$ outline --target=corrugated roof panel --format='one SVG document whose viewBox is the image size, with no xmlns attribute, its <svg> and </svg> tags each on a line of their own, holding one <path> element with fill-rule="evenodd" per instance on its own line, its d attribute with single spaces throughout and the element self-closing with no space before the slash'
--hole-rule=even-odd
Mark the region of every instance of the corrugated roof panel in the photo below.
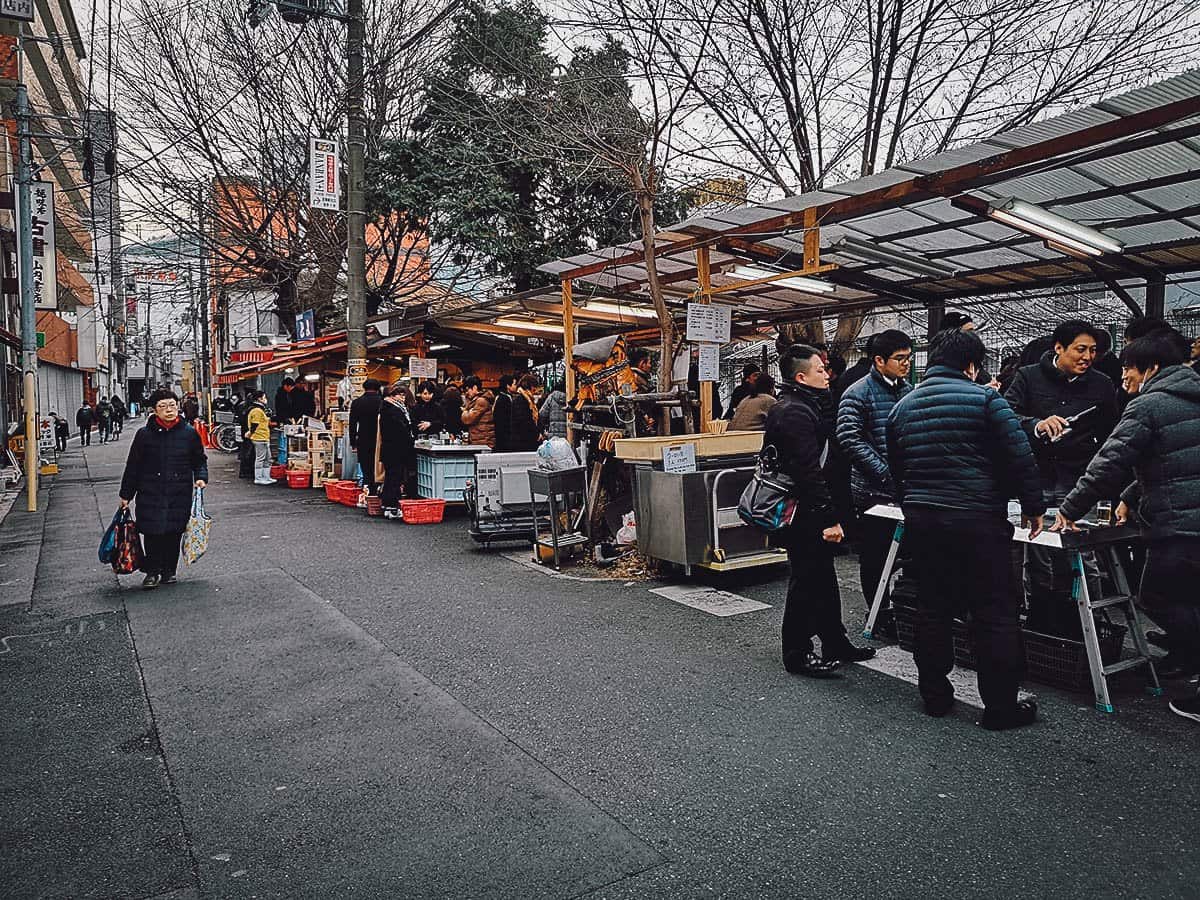
<svg viewBox="0 0 1200 900">
<path fill-rule="evenodd" d="M 701 216 L 694 217 L 672 226 L 672 230 L 706 234 L 725 230 L 726 224 L 706 214 Z"/>
<path fill-rule="evenodd" d="M 848 231 L 861 237 L 876 238 L 928 227 L 932 224 L 928 218 L 905 209 L 901 208 L 846 220 L 841 223 Z"/>
<path fill-rule="evenodd" d="M 973 234 L 960 229 L 949 228 L 934 232 L 906 237 L 902 240 L 888 242 L 902 251 L 911 251 L 923 254 L 938 254 L 943 251 L 977 247 L 990 243 Z"/>
<path fill-rule="evenodd" d="M 1106 232 L 1124 242 L 1129 250 L 1139 247 L 1196 238 L 1195 232 L 1179 223 L 1171 221 L 1156 223 L 1151 223 L 1129 227 L 1109 227 Z"/>
<path fill-rule="evenodd" d="M 1200 204 L 1200 168 L 1196 172 L 1196 179 L 1162 187 L 1133 191 L 1132 196 L 1166 209 L 1179 209 Z"/>
<path fill-rule="evenodd" d="M 1103 188 L 1107 185 L 1106 181 L 1089 178 L 1085 174 L 1069 169 L 1059 169 L 1026 176 L 998 183 L 978 192 L 980 196 L 989 196 L 993 198 L 1002 198 L 1013 196 L 1031 203 L 1046 204 L 1064 197 L 1069 197 Z"/>
<path fill-rule="evenodd" d="M 1005 151 L 1006 147 L 985 140 L 978 143 L 968 145 L 940 153 L 928 158 L 904 163 L 903 168 L 925 174 L 936 173 L 991 157 Z"/>
<path fill-rule="evenodd" d="M 1200 69 L 1195 69 L 1174 77 L 1156 82 L 1121 95 L 1101 101 L 1104 106 L 1123 115 L 1127 115 L 1176 101 L 1200 96 Z"/>
<path fill-rule="evenodd" d="M 1059 137 L 1087 128 L 1116 120 L 1119 116 L 1091 107 L 1084 107 L 1064 114 L 1027 125 L 993 136 L 989 141 L 1007 147 L 1027 147 L 1037 143 Z"/>
<path fill-rule="evenodd" d="M 944 258 L 940 261 L 952 264 L 963 269 L 989 269 L 1001 266 L 1015 266 L 1029 263 L 1029 257 L 1017 251 L 994 245 L 980 251 L 956 254 Z"/>
<path fill-rule="evenodd" d="M 1124 194 L 1118 194 L 1111 197 L 1099 198 L 1077 203 L 1057 205 L 1053 207 L 1054 213 L 1079 223 L 1094 226 L 1102 226 L 1111 221 L 1130 218 L 1153 213 L 1153 209 L 1135 198 Z"/>
<path fill-rule="evenodd" d="M 789 213 L 842 199 L 843 194 L 818 190 L 790 197 L 782 198 L 762 204 L 763 207 L 782 213 Z"/>
<path fill-rule="evenodd" d="M 1081 164 L 1078 168 L 1088 173 L 1094 173 L 1102 182 L 1120 185 L 1131 185 L 1150 179 L 1193 171 L 1200 163 L 1200 155 L 1177 143 L 1139 149 L 1138 150 Z"/>
<path fill-rule="evenodd" d="M 914 206 L 920 210 L 921 214 L 937 221 L 945 223 L 963 223 L 975 218 L 974 214 L 953 206 L 948 199 L 942 198 L 924 200 Z"/>
</svg>

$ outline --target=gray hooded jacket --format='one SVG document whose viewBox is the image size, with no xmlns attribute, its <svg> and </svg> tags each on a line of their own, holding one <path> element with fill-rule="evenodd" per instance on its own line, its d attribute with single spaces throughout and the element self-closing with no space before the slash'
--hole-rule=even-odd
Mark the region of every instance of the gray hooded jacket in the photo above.
<svg viewBox="0 0 1200 900">
<path fill-rule="evenodd" d="M 1164 368 L 1142 386 L 1138 394 L 1128 403 L 1118 424 L 1060 507 L 1063 515 L 1072 520 L 1080 519 L 1098 500 L 1119 495 L 1135 510 L 1145 539 L 1159 540 L 1177 537 L 1200 537 L 1200 374 L 1184 364 Z"/>
</svg>

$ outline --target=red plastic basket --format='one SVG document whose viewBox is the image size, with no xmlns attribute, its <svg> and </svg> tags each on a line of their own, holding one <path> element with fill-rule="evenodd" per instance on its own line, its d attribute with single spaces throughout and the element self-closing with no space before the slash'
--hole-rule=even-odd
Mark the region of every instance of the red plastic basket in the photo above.
<svg viewBox="0 0 1200 900">
<path fill-rule="evenodd" d="M 332 502 L 338 502 L 338 487 L 340 482 L 336 480 L 331 479 L 325 481 L 323 485 L 327 499 Z"/>
<path fill-rule="evenodd" d="M 286 475 L 289 488 L 297 489 L 302 488 L 309 488 L 311 483 L 311 470 L 289 470 Z"/>
<path fill-rule="evenodd" d="M 288 472 L 286 465 L 271 465 L 269 473 L 271 478 L 277 480 L 285 478 Z"/>
<path fill-rule="evenodd" d="M 442 522 L 445 508 L 445 499 L 426 499 L 424 500 L 402 500 L 400 504 L 404 522 L 410 524 L 430 524 Z"/>
<path fill-rule="evenodd" d="M 382 510 L 381 497 L 377 495 L 368 495 L 366 509 L 368 516 L 374 517 L 378 517 L 382 515 Z"/>
<path fill-rule="evenodd" d="M 341 504 L 352 507 L 356 506 L 360 490 L 356 482 L 352 480 L 348 480 L 339 482 L 338 495 L 338 500 Z"/>
</svg>

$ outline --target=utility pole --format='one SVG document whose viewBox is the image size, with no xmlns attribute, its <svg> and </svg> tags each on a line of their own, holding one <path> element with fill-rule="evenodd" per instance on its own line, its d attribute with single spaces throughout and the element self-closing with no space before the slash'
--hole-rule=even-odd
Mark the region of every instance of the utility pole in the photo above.
<svg viewBox="0 0 1200 900">
<path fill-rule="evenodd" d="M 148 398 L 152 392 L 150 384 L 151 358 L 151 283 L 146 285 L 146 326 L 144 336 L 144 363 L 143 396 Z"/>
<path fill-rule="evenodd" d="M 37 427 L 37 357 L 33 269 L 31 183 L 33 179 L 30 125 L 30 112 L 27 89 L 23 81 L 16 85 L 16 112 L 18 139 L 17 183 L 19 288 L 21 299 L 21 330 L 24 384 L 24 399 L 25 471 L 27 491 L 27 511 L 37 512 L 39 446 L 39 431 Z M 24 52 L 22 45 L 17 52 Z"/>
<path fill-rule="evenodd" d="M 366 288 L 365 217 L 363 192 L 365 145 L 365 127 L 363 103 L 364 81 L 363 47 L 365 36 L 363 0 L 347 0 L 347 108 L 348 112 L 347 169 L 347 373 L 351 401 L 362 393 L 367 372 L 365 335 L 366 315 Z"/>
<path fill-rule="evenodd" d="M 209 354 L 209 296 L 208 275 L 204 226 L 204 217 L 206 190 L 201 185 L 198 207 L 199 291 L 200 344 L 201 372 L 198 382 L 202 386 L 201 401 L 202 414 L 207 422 L 212 419 L 211 402 L 211 372 Z"/>
</svg>

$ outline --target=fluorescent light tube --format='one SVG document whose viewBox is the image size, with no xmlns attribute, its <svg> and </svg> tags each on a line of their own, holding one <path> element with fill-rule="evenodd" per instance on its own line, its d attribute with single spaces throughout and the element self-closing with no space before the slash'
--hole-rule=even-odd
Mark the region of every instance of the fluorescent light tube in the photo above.
<svg viewBox="0 0 1200 900">
<path fill-rule="evenodd" d="M 950 266 L 934 262 L 914 254 L 889 247 L 882 247 L 871 242 L 849 237 L 845 237 L 831 245 L 830 249 L 835 252 L 872 262 L 876 262 L 917 273 L 937 277 L 950 277 L 957 274 L 957 270 Z"/>
<path fill-rule="evenodd" d="M 988 206 L 989 216 L 1018 230 L 1024 231 L 1071 249 L 1076 249 L 1091 256 L 1097 256 L 1107 253 L 1122 253 L 1124 248 L 1124 243 L 1096 229 L 1085 226 L 1031 203 L 1013 197 L 990 202 Z"/>
<path fill-rule="evenodd" d="M 556 334 L 562 334 L 562 327 L 543 323 L 532 322 L 524 319 L 508 317 L 502 317 L 495 320 L 495 324 L 501 326 L 521 328 L 530 330 Z"/>
<path fill-rule="evenodd" d="M 731 271 L 732 275 L 751 281 L 764 280 L 770 278 L 776 279 L 769 283 L 778 286 L 791 288 L 799 291 L 816 294 L 829 294 L 835 292 L 835 286 L 827 282 L 802 276 L 788 276 L 783 272 L 752 266 L 735 265 Z"/>
<path fill-rule="evenodd" d="M 589 301 L 579 309 L 602 313 L 617 315 L 625 317 L 647 319 L 657 319 L 656 314 L 650 310 L 627 307 L 602 301 Z"/>
</svg>

